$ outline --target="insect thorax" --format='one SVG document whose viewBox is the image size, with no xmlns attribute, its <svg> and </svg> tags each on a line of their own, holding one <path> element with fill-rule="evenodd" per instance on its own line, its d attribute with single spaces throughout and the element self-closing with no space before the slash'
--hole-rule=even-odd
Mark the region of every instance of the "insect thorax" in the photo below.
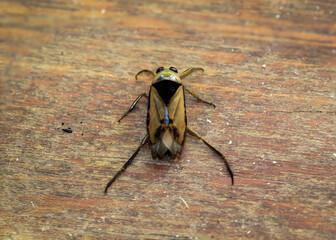
<svg viewBox="0 0 336 240">
<path fill-rule="evenodd" d="M 176 91 L 182 84 L 174 81 L 168 80 L 162 80 L 157 82 L 152 85 L 157 91 L 160 96 L 163 100 L 165 102 L 166 106 L 168 105 L 170 100 L 175 93 Z"/>
</svg>

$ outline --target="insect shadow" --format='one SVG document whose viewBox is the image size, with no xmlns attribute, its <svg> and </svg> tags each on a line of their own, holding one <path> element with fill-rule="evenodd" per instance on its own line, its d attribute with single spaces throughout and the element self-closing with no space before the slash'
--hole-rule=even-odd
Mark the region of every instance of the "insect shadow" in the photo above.
<svg viewBox="0 0 336 240">
<path fill-rule="evenodd" d="M 231 177 L 232 185 L 234 184 L 234 180 L 233 173 L 227 160 L 224 155 L 202 138 L 199 134 L 192 130 L 187 125 L 187 119 L 185 99 L 185 90 L 198 100 L 209 105 L 211 105 L 215 108 L 214 104 L 200 98 L 199 96 L 182 84 L 182 79 L 191 73 L 196 71 L 200 71 L 204 72 L 204 69 L 196 67 L 189 68 L 180 75 L 175 67 L 159 67 L 155 73 L 150 70 L 144 69 L 135 75 L 136 80 L 139 75 L 145 73 L 154 76 L 150 87 L 149 94 L 145 93 L 141 93 L 135 100 L 127 111 L 120 117 L 119 122 L 130 112 L 131 112 L 142 97 L 148 98 L 147 121 L 146 119 L 147 133 L 134 153 L 122 167 L 107 184 L 104 192 L 106 194 L 108 189 L 117 178 L 127 169 L 143 146 L 148 143 L 153 159 L 157 158 L 161 159 L 165 156 L 169 156 L 173 159 L 181 157 L 182 151 L 187 133 L 195 137 L 200 140 L 222 159 Z"/>
</svg>

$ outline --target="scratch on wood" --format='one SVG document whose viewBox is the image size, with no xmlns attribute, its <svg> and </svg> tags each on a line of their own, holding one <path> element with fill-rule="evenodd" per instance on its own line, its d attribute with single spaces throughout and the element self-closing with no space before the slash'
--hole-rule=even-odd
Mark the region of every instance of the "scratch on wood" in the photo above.
<svg viewBox="0 0 336 240">
<path fill-rule="evenodd" d="M 185 200 L 180 196 L 181 197 L 179 197 L 188 209 L 189 209 L 189 207 Z"/>
</svg>

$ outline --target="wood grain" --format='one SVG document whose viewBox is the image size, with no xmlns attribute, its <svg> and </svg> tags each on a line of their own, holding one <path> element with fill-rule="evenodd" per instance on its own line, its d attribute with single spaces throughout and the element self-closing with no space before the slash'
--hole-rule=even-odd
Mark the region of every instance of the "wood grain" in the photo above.
<svg viewBox="0 0 336 240">
<path fill-rule="evenodd" d="M 334 1 L 321 0 L 255 1 L 71 1 L 5 1 L 0 1 L 0 116 L 1 185 L 0 194 L 0 235 L 2 239 L 235 239 L 334 239 L 336 235 L 336 174 L 336 74 L 336 6 Z M 135 110 L 120 123 L 115 122 L 138 95 L 149 90 L 150 77 L 141 76 L 136 82 L 133 75 L 143 68 L 154 69 L 170 64 L 181 71 L 192 66 L 204 67 L 205 74 L 194 74 L 184 80 L 184 84 L 206 99 L 217 104 L 216 110 L 199 102 L 188 94 L 187 99 L 188 125 L 221 151 L 227 158 L 235 175 L 236 184 L 232 187 L 224 165 L 219 158 L 198 140 L 188 136 L 181 160 L 152 160 L 148 146 L 141 151 L 132 165 L 115 183 L 106 196 L 102 193 L 106 183 L 132 154 L 145 133 L 146 100 L 141 101 Z M 73 133 L 65 133 L 62 128 L 72 128 Z"/>
</svg>

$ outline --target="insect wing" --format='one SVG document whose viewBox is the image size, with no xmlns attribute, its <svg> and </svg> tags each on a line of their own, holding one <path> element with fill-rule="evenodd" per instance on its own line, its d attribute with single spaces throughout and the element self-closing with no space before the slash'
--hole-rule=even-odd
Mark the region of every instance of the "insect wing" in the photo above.
<svg viewBox="0 0 336 240">
<path fill-rule="evenodd" d="M 181 156 L 182 148 L 184 143 L 186 128 L 186 115 L 184 101 L 184 97 L 183 86 L 181 85 L 170 99 L 168 107 L 155 88 L 151 87 L 147 120 L 147 128 L 150 139 L 149 143 L 151 147 L 153 159 L 157 157 L 161 158 L 165 155 L 169 155 L 173 158 Z"/>
<path fill-rule="evenodd" d="M 171 99 L 168 105 L 169 118 L 173 120 L 172 126 L 171 128 L 173 129 L 174 137 L 177 143 L 182 147 L 184 143 L 187 124 L 186 112 L 184 95 L 183 86 L 181 85 L 176 91 L 174 95 Z"/>
<path fill-rule="evenodd" d="M 165 104 L 155 88 L 152 86 L 150 91 L 149 100 L 147 119 L 147 129 L 149 137 L 149 141 L 150 145 L 154 145 L 155 145 L 159 142 L 160 136 L 163 130 L 162 127 L 162 122 L 164 118 L 165 114 Z M 156 151 L 157 153 L 159 150 L 157 146 L 154 151 L 153 146 L 152 146 L 152 150 L 153 158 L 157 156 L 154 156 Z M 160 152 L 164 150 L 162 148 L 162 150 Z"/>
<path fill-rule="evenodd" d="M 154 137 L 153 139 L 155 131 L 154 130 L 158 129 L 160 127 L 165 115 L 165 104 L 162 99 L 159 95 L 157 91 L 154 87 L 151 87 L 149 99 L 148 113 L 147 120 L 147 127 L 150 131 L 149 133 L 150 137 L 150 141 L 152 141 L 153 143 Z"/>
</svg>

